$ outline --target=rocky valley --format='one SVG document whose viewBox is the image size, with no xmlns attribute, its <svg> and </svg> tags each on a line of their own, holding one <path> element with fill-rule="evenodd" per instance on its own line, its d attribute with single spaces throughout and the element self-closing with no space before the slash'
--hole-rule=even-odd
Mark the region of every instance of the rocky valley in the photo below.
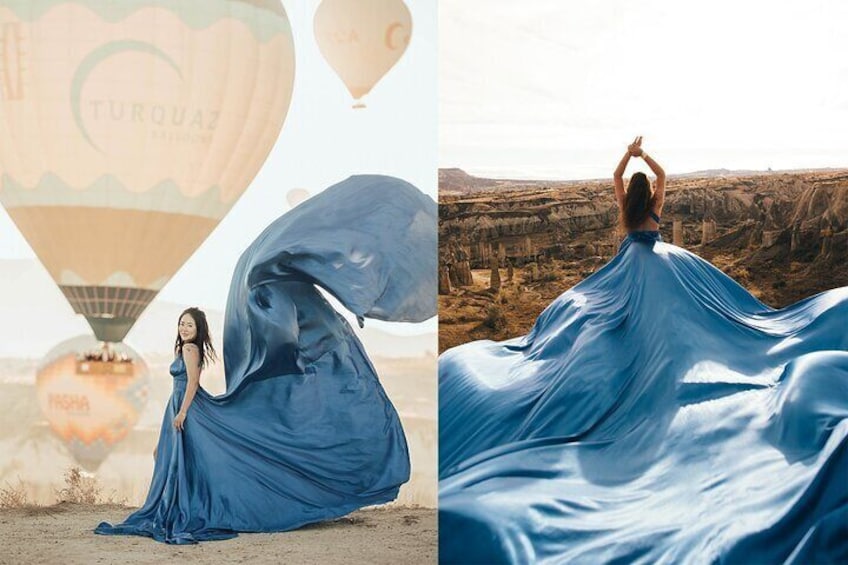
<svg viewBox="0 0 848 565">
<path fill-rule="evenodd" d="M 440 351 L 472 339 L 503 339 L 526 333 L 539 313 L 551 300 L 605 264 L 615 254 L 624 233 L 618 225 L 618 213 L 613 194 L 612 179 L 579 181 L 536 181 L 485 179 L 471 176 L 458 169 L 444 169 L 440 171 L 439 240 L 440 268 Z M 769 306 L 779 308 L 826 289 L 848 285 L 848 169 L 765 172 L 719 170 L 669 176 L 661 229 L 663 239 L 692 251 L 715 264 Z"/>
</svg>

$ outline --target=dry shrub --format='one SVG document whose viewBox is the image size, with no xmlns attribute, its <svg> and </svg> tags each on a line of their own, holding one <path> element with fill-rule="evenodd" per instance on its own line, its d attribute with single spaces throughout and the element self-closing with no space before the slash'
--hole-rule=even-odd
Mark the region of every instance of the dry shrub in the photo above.
<svg viewBox="0 0 848 565">
<path fill-rule="evenodd" d="M 95 477 L 85 476 L 80 468 L 75 466 L 68 469 L 64 475 L 65 483 L 65 487 L 57 491 L 58 502 L 66 502 L 86 504 L 97 504 L 100 499 L 101 489 Z"/>
<path fill-rule="evenodd" d="M 741 284 L 746 284 L 750 282 L 750 273 L 746 267 L 736 267 L 731 271 L 730 276 L 734 279 Z"/>
<path fill-rule="evenodd" d="M 126 505 L 127 501 L 125 498 L 117 498 L 117 493 L 113 490 L 106 498 L 102 494 L 102 490 L 95 477 L 85 475 L 79 467 L 71 467 L 64 473 L 65 487 L 56 491 L 57 503 L 102 504 L 115 504 Z M 12 485 L 7 482 L 5 487 L 0 489 L 0 508 L 29 508 L 33 510 L 43 508 L 29 501 L 24 482 L 18 477 L 18 485 Z M 47 507 L 54 509 L 58 507 Z"/>
<path fill-rule="evenodd" d="M 18 477 L 18 484 L 14 486 L 6 482 L 6 487 L 0 489 L 0 508 L 19 508 L 27 506 L 30 506 L 26 492 L 25 486 L 22 480 Z"/>
<path fill-rule="evenodd" d="M 554 282 L 559 280 L 559 277 L 556 272 L 548 271 L 542 272 L 536 282 Z"/>
<path fill-rule="evenodd" d="M 114 489 L 109 495 L 104 497 L 101 487 L 94 476 L 88 476 L 78 467 L 75 466 L 70 468 L 65 472 L 64 477 L 66 486 L 62 489 L 56 491 L 58 503 L 67 502 L 85 504 L 110 504 L 127 505 L 127 498 L 117 498 L 117 493 Z"/>
<path fill-rule="evenodd" d="M 507 320 L 501 308 L 496 305 L 490 305 L 487 309 L 486 316 L 482 324 L 495 331 L 500 331 L 506 327 Z"/>
</svg>

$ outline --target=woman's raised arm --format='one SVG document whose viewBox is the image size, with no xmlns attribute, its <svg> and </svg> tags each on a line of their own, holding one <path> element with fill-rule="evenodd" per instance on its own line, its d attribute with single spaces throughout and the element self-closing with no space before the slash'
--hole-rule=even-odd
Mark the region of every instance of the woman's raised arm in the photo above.
<svg viewBox="0 0 848 565">
<path fill-rule="evenodd" d="M 624 192 L 623 175 L 625 170 L 631 156 L 629 149 L 623 156 L 614 172 L 614 188 L 616 201 L 620 209 L 623 209 L 625 190 Z"/>
<path fill-rule="evenodd" d="M 628 147 L 627 151 L 620 161 L 614 172 L 614 182 L 616 202 L 619 206 L 623 211 L 625 193 L 623 179 L 623 175 L 630 158 L 634 156 L 638 156 L 642 153 L 640 148 L 642 137 L 638 135 Z"/>
<path fill-rule="evenodd" d="M 666 175 L 662 167 L 650 156 L 646 152 L 641 152 L 641 156 L 646 163 L 657 177 L 654 194 L 654 207 L 653 211 L 660 217 L 664 201 Z"/>
</svg>

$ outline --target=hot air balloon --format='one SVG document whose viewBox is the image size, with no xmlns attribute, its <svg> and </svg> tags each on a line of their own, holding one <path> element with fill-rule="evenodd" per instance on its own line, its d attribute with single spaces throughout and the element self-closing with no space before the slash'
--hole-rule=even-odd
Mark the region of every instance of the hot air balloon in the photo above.
<svg viewBox="0 0 848 565">
<path fill-rule="evenodd" d="M 217 225 L 257 173 L 277 139 L 289 107 L 294 77 L 294 50 L 289 22 L 280 0 L 205 0 L 201 3 L 172 0 L 3 0 L 0 4 L 0 201 L 77 313 L 84 315 L 100 341 L 120 342 L 152 299 Z"/>
<path fill-rule="evenodd" d="M 403 55 L 410 40 L 412 29 L 411 14 L 402 0 L 323 0 L 317 9 L 314 20 L 314 31 L 318 45 L 323 55 L 357 101 L 353 107 L 361 109 L 365 105 L 360 101 Z"/>
<path fill-rule="evenodd" d="M 66 445 L 76 461 L 89 471 L 95 471 L 117 443 L 124 439 L 137 421 L 147 401 L 149 385 L 149 370 L 143 359 L 133 350 L 124 344 L 117 344 L 104 348 L 91 336 L 81 336 L 60 343 L 47 354 L 36 374 L 36 393 L 40 407 L 52 430 Z"/>
<path fill-rule="evenodd" d="M 308 190 L 301 188 L 295 188 L 288 191 L 286 196 L 288 204 L 292 208 L 296 207 L 299 204 L 310 197 L 310 193 Z"/>
</svg>

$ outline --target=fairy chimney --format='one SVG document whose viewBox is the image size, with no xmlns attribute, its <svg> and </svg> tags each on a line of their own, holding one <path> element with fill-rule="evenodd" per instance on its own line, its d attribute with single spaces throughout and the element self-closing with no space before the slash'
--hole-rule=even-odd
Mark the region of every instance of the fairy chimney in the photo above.
<svg viewBox="0 0 848 565">
<path fill-rule="evenodd" d="M 473 283 L 473 279 L 469 261 L 466 260 L 460 261 L 454 264 L 454 268 L 452 271 L 452 279 L 451 281 L 454 286 L 471 286 Z"/>
<path fill-rule="evenodd" d="M 799 223 L 795 223 L 792 228 L 791 234 L 790 245 L 790 252 L 794 252 L 800 245 L 801 237 L 801 232 Z"/>
<path fill-rule="evenodd" d="M 683 246 L 683 229 L 682 220 L 675 219 L 673 222 L 673 244 L 676 246 Z"/>
<path fill-rule="evenodd" d="M 493 254 L 492 253 L 490 261 L 491 270 L 490 283 L 490 288 L 495 290 L 499 290 L 501 285 L 500 277 L 499 272 L 499 267 L 497 255 Z"/>
<path fill-rule="evenodd" d="M 705 245 L 714 239 L 716 234 L 716 222 L 711 219 L 704 219 L 702 226 L 702 239 L 701 244 Z"/>
<path fill-rule="evenodd" d="M 438 294 L 443 295 L 450 294 L 451 290 L 451 284 L 449 275 L 448 268 L 443 265 L 439 270 Z"/>
</svg>

